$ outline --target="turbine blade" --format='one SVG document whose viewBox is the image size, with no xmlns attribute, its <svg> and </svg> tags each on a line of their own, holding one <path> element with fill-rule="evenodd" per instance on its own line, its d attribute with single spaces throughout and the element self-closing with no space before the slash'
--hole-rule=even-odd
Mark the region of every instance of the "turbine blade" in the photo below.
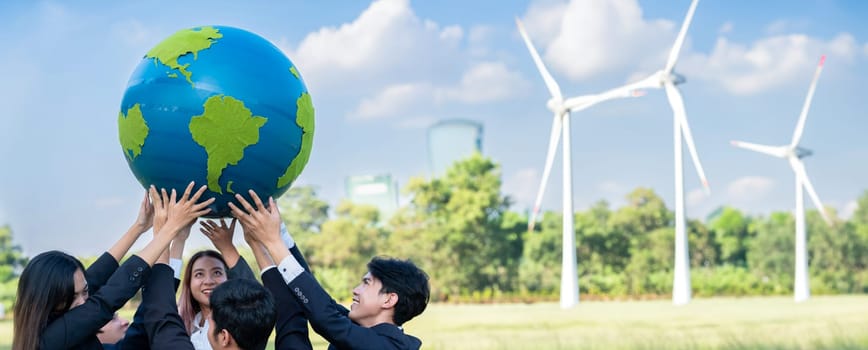
<svg viewBox="0 0 868 350">
<path fill-rule="evenodd" d="M 828 216 L 825 209 L 808 177 L 803 164 L 799 159 L 793 156 L 794 157 L 789 157 L 789 161 L 794 171 L 806 190 L 814 205 L 816 207 L 824 221 L 831 226 L 832 222 Z"/>
<path fill-rule="evenodd" d="M 762 145 L 758 144 L 740 141 L 731 141 L 731 145 L 741 148 L 746 149 L 780 158 L 786 158 L 788 153 L 787 151 L 788 147 L 772 146 Z"/>
<path fill-rule="evenodd" d="M 528 223 L 528 230 L 532 231 L 539 213 L 543 196 L 547 185 L 547 182 L 555 156 L 561 133 L 563 114 L 555 113 L 553 120 L 548 149 L 546 157 L 546 161 L 538 192 L 530 219 Z"/>
<path fill-rule="evenodd" d="M 673 69 L 676 63 L 681 49 L 686 36 L 687 31 L 691 22 L 697 5 L 699 0 L 693 0 L 681 28 L 678 36 L 672 49 L 671 50 L 664 70 L 665 74 L 669 74 Z"/>
<path fill-rule="evenodd" d="M 516 17 L 516 23 L 520 33 L 533 59 L 535 64 L 540 72 L 547 87 L 553 98 L 560 100 L 562 99 L 562 94 L 558 84 L 551 75 L 545 66 L 538 53 L 531 41 L 521 21 Z"/>
<path fill-rule="evenodd" d="M 664 85 L 669 102 L 674 114 L 674 118 L 676 119 L 680 126 L 695 168 L 706 192 L 706 193 L 710 193 L 710 188 L 695 147 L 693 139 L 687 120 L 683 99 L 680 93 L 673 83 L 667 81 Z"/>
<path fill-rule="evenodd" d="M 564 101 L 564 107 L 572 111 L 579 111 L 590 107 L 598 103 L 609 100 L 620 98 L 644 96 L 646 91 L 632 87 L 636 84 L 629 84 L 617 88 L 611 89 L 599 94 L 581 96 L 570 98 Z"/>
<path fill-rule="evenodd" d="M 797 146 L 803 133 L 804 128 L 808 111 L 810 107 L 817 83 L 823 68 L 825 59 L 825 55 L 822 55 L 816 69 L 805 101 L 801 112 L 797 126 L 794 132 L 790 146 L 793 147 Z"/>
</svg>

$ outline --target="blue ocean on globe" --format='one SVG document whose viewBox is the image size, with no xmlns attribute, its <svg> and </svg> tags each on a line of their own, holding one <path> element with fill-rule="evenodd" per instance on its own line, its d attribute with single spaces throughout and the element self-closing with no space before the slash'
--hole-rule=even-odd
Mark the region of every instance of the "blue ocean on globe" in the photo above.
<svg viewBox="0 0 868 350">
<path fill-rule="evenodd" d="M 209 217 L 229 217 L 228 204 L 238 192 L 249 199 L 247 191 L 252 188 L 264 200 L 269 196 L 277 198 L 291 186 L 306 165 L 310 155 L 314 130 L 314 111 L 308 91 L 298 70 L 282 51 L 267 40 L 249 31 L 225 26 L 205 26 L 180 31 L 165 39 L 147 53 L 131 75 L 123 97 L 118 118 L 119 136 L 124 155 L 133 173 L 145 189 L 152 184 L 157 187 L 182 191 L 192 180 L 198 185 L 207 184 L 208 189 L 202 199 L 216 198 Z"/>
</svg>

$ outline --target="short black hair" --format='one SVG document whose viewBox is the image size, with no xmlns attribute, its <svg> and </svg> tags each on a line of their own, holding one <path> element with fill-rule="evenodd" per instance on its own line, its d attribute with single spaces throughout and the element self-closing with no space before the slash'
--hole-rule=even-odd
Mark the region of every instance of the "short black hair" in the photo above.
<svg viewBox="0 0 868 350">
<path fill-rule="evenodd" d="M 430 295 L 429 279 L 428 275 L 411 261 L 385 257 L 374 257 L 367 265 L 368 270 L 372 276 L 378 279 L 382 284 L 381 293 L 396 293 L 399 301 L 396 303 L 393 322 L 399 326 L 410 320 L 424 311 L 429 301 Z"/>
<path fill-rule="evenodd" d="M 268 340 L 276 321 L 276 311 L 274 299 L 270 292 L 256 282 L 245 279 L 231 279 L 214 288 L 210 297 L 210 303 L 213 323 L 211 331 L 216 335 L 223 329 L 227 330 L 233 337 L 240 348 L 247 350 L 258 350 L 265 349 Z"/>
</svg>

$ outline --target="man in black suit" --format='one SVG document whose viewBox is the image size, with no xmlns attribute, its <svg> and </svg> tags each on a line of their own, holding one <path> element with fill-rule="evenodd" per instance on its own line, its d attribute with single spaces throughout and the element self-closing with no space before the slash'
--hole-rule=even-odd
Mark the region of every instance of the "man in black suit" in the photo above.
<svg viewBox="0 0 868 350">
<path fill-rule="evenodd" d="M 245 279 L 236 279 L 226 281 L 214 289 L 210 298 L 213 313 L 208 320 L 210 324 L 209 341 L 213 349 L 234 349 L 257 350 L 265 349 L 270 334 L 275 324 L 276 315 L 273 297 L 267 290 L 256 282 Z M 140 310 L 143 314 L 143 325 L 150 340 L 150 347 L 154 349 L 194 349 L 178 312 L 173 290 L 174 281 L 172 269 L 168 265 L 159 263 L 152 269 L 150 278 L 142 291 L 142 306 Z"/>
<path fill-rule="evenodd" d="M 235 197 L 242 204 L 243 210 L 230 203 L 233 214 L 242 224 L 246 238 L 261 265 L 279 262 L 275 269 L 264 269 L 263 280 L 268 286 L 275 283 L 275 273 L 279 274 L 287 291 L 293 296 L 304 315 L 310 322 L 314 330 L 331 343 L 330 348 L 341 349 L 419 349 L 422 343 L 418 338 L 405 334 L 401 326 L 424 311 L 429 300 L 428 276 L 410 261 L 392 259 L 374 258 L 368 264 L 368 272 L 362 277 L 362 283 L 353 290 L 353 301 L 350 311 L 336 303 L 290 251 L 280 236 L 280 218 L 279 209 L 271 197 L 267 208 L 251 189 L 250 194 L 256 206 L 251 206 L 240 194 Z M 262 262 L 270 256 L 270 261 Z"/>
</svg>

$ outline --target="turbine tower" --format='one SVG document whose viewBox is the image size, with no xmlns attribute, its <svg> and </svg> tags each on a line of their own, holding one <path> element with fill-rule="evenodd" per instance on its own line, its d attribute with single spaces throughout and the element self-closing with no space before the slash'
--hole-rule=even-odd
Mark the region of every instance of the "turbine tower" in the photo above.
<svg viewBox="0 0 868 350">
<path fill-rule="evenodd" d="M 807 190 L 812 201 L 827 224 L 831 225 L 832 223 L 826 212 L 807 175 L 802 159 L 812 154 L 810 150 L 800 147 L 799 142 L 803 133 L 807 115 L 819 77 L 823 68 L 825 56 L 822 56 L 816 69 L 794 133 L 790 144 L 781 146 L 770 146 L 737 141 L 731 141 L 734 146 L 781 158 L 787 159 L 795 174 L 795 197 L 796 201 L 795 214 L 796 235 L 795 240 L 795 256 L 794 301 L 801 302 L 808 300 L 810 296 L 810 290 L 808 276 L 807 245 L 804 210 L 803 189 Z"/>
<path fill-rule="evenodd" d="M 686 228 L 686 216 L 684 204 L 682 142 L 686 142 L 695 168 L 706 192 L 710 194 L 710 188 L 698 156 L 687 120 L 684 102 L 677 85 L 685 82 L 685 78 L 673 71 L 698 2 L 698 0 L 693 0 L 691 4 L 674 45 L 671 50 L 665 67 L 644 79 L 626 86 L 633 89 L 664 88 L 670 105 L 673 111 L 674 130 L 675 216 L 675 257 L 673 291 L 673 303 L 677 305 L 688 304 L 691 298 L 691 289 L 688 242 Z"/>
<path fill-rule="evenodd" d="M 579 302 L 577 266 L 575 248 L 575 235 L 573 221 L 573 201 L 570 146 L 570 113 L 588 108 L 600 102 L 617 98 L 641 96 L 644 92 L 627 86 L 609 90 L 599 94 L 575 97 L 564 100 L 559 86 L 546 68 L 520 20 L 516 19 L 518 29 L 552 97 L 547 101 L 547 106 L 554 114 L 545 166 L 533 212 L 529 222 L 529 231 L 532 231 L 536 218 L 539 213 L 542 199 L 561 134 L 563 135 L 563 240 L 560 303 L 563 309 L 574 307 Z"/>
</svg>

